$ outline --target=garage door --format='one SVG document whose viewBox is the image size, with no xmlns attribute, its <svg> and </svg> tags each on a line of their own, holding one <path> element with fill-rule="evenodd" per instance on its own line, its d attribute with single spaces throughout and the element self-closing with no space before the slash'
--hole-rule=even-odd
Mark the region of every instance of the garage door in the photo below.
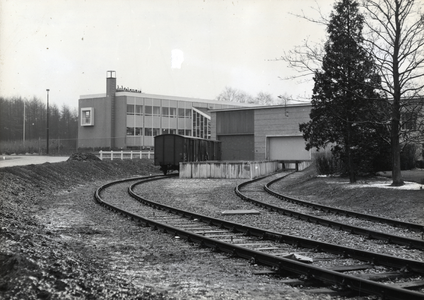
<svg viewBox="0 0 424 300">
<path fill-rule="evenodd" d="M 278 136 L 276 137 L 267 137 L 267 142 L 268 156 L 270 160 L 289 160 L 300 161 L 311 160 L 311 155 L 310 151 L 305 150 L 305 142 L 302 136 Z"/>
</svg>

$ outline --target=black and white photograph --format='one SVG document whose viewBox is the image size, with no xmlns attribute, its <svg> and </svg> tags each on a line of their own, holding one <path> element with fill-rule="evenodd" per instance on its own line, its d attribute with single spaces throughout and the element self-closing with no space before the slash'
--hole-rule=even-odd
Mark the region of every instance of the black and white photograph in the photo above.
<svg viewBox="0 0 424 300">
<path fill-rule="evenodd" d="M 0 0 L 0 298 L 14 300 L 61 299 L 214 300 L 405 300 L 424 299 L 424 0 L 9 0 Z"/>
</svg>

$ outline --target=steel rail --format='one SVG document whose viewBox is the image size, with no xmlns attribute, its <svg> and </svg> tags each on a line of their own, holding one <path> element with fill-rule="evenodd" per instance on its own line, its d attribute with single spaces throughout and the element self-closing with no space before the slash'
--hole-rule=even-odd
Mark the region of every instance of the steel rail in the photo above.
<svg viewBox="0 0 424 300">
<path fill-rule="evenodd" d="M 287 209 L 274 205 L 265 203 L 247 196 L 240 191 L 240 188 L 253 182 L 263 179 L 264 177 L 244 182 L 235 187 L 235 193 L 242 199 L 263 208 L 280 213 L 287 216 L 294 217 L 309 222 L 345 231 L 354 234 L 365 236 L 370 239 L 376 239 L 385 241 L 389 243 L 405 246 L 417 249 L 424 250 L 424 240 L 413 239 L 371 230 L 356 226 L 350 225 L 335 221 L 333 221 L 323 218 L 302 213 L 293 210 Z"/>
<path fill-rule="evenodd" d="M 371 221 L 374 221 L 391 225 L 395 227 L 405 228 L 411 230 L 424 234 L 424 226 L 415 223 L 405 222 L 373 215 L 365 214 L 348 210 L 341 209 L 310 202 L 286 196 L 275 191 L 270 188 L 271 185 L 281 180 L 290 174 L 281 177 L 273 180 L 268 183 L 264 186 L 264 190 L 268 193 L 280 199 L 288 202 L 297 204 L 302 205 L 308 207 L 319 209 L 326 212 L 333 212 L 337 214 L 363 219 Z"/>
<path fill-rule="evenodd" d="M 289 259 L 275 256 L 210 238 L 149 219 L 126 211 L 106 202 L 100 197 L 100 193 L 107 187 L 117 183 L 133 180 L 132 178 L 107 184 L 97 189 L 94 195 L 95 200 L 101 205 L 111 210 L 127 216 L 147 226 L 162 230 L 165 233 L 173 234 L 204 247 L 209 247 L 216 251 L 221 251 L 237 257 L 248 259 L 256 263 L 272 267 L 281 273 L 288 271 L 296 274 L 305 276 L 310 279 L 314 279 L 331 284 L 349 288 L 363 294 L 371 294 L 390 299 L 400 300 L 407 299 L 424 299 L 424 294 L 417 292 L 383 284 L 369 280 L 309 265 Z M 133 184 L 129 189 L 136 198 L 142 202 L 151 202 L 151 206 L 168 211 L 173 211 L 180 215 L 191 218 L 194 216 L 202 221 L 229 229 L 235 232 L 244 232 L 265 238 L 269 238 L 275 236 L 284 236 L 295 240 L 296 238 L 273 232 L 266 231 L 256 228 L 212 218 L 198 214 L 187 212 L 174 208 L 149 201 L 135 194 L 131 189 L 136 185 L 149 180 L 144 178 L 144 181 Z M 423 271 L 423 263 L 415 261 L 410 261 L 414 266 Z M 320 244 L 324 248 L 325 244 L 311 240 L 309 242 Z M 301 246 L 301 240 L 308 240 L 306 239 L 299 239 L 295 244 Z M 364 252 L 347 248 L 345 249 L 354 251 L 351 253 Z M 340 248 L 345 248 L 335 245 L 330 245 L 331 247 Z M 152 180 L 158 180 L 162 178 L 156 177 L 151 179 Z M 377 257 L 381 257 L 381 255 L 373 254 Z"/>
<path fill-rule="evenodd" d="M 132 184 L 128 189 L 128 193 L 135 199 L 145 205 L 153 208 L 169 212 L 184 217 L 192 219 L 197 219 L 201 222 L 233 231 L 257 237 L 264 239 L 311 249 L 318 251 L 322 251 L 368 262 L 374 264 L 417 272 L 424 275 L 424 262 L 399 258 L 393 256 L 381 254 L 369 251 L 354 249 L 338 245 L 318 241 L 311 239 L 294 236 L 237 223 L 192 212 L 187 211 L 146 199 L 140 196 L 134 192 L 134 187 L 142 183 L 149 181 L 163 179 L 159 177 L 154 179 L 145 178 L 141 181 Z"/>
</svg>

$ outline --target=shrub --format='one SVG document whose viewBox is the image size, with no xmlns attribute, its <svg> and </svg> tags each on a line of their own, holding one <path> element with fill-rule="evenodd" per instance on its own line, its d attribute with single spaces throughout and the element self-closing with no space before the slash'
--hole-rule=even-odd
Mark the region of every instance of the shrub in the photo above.
<svg viewBox="0 0 424 300">
<path fill-rule="evenodd" d="M 314 162 L 316 170 L 319 175 L 327 175 L 338 174 L 342 173 L 342 165 L 341 161 L 331 154 L 327 153 L 317 153 L 314 158 Z"/>
<path fill-rule="evenodd" d="M 406 144 L 402 150 L 400 160 L 401 158 L 401 169 L 404 170 L 409 170 L 414 168 L 417 160 L 418 160 L 417 153 L 418 147 L 414 144 Z"/>
</svg>

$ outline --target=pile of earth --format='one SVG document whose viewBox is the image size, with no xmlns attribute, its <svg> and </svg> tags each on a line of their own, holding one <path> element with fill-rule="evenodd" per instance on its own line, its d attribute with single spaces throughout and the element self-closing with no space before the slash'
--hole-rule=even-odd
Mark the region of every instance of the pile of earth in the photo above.
<svg viewBox="0 0 424 300">
<path fill-rule="evenodd" d="M 74 153 L 69 157 L 67 161 L 100 161 L 100 157 L 99 159 L 95 154 L 91 153 L 77 152 L 75 153 Z"/>
<path fill-rule="evenodd" d="M 89 196 L 102 183 L 118 179 L 159 173 L 158 167 L 154 166 L 151 160 L 144 159 L 130 160 L 100 161 L 92 159 L 92 155 L 86 155 L 86 160 L 70 160 L 65 162 L 0 168 L 0 299 L 95 299 L 99 297 L 105 299 L 120 297 L 116 293 L 122 290 L 120 282 L 108 277 L 99 265 L 91 262 L 84 254 L 84 249 L 78 249 L 83 245 L 77 239 L 74 245 L 67 242 L 65 238 L 61 240 L 47 227 L 48 223 L 40 222 L 38 215 L 43 211 L 47 211 L 64 196 L 78 197 L 81 187 L 87 186 Z M 75 199 L 74 206 L 79 202 L 88 202 L 88 207 L 98 211 L 101 207 L 90 203 L 92 197 L 86 196 L 84 201 Z M 136 299 L 162 299 L 157 297 L 141 293 L 130 298 Z M 71 235 L 65 231 L 64 237 Z M 73 231 L 82 230 L 76 227 Z"/>
</svg>

